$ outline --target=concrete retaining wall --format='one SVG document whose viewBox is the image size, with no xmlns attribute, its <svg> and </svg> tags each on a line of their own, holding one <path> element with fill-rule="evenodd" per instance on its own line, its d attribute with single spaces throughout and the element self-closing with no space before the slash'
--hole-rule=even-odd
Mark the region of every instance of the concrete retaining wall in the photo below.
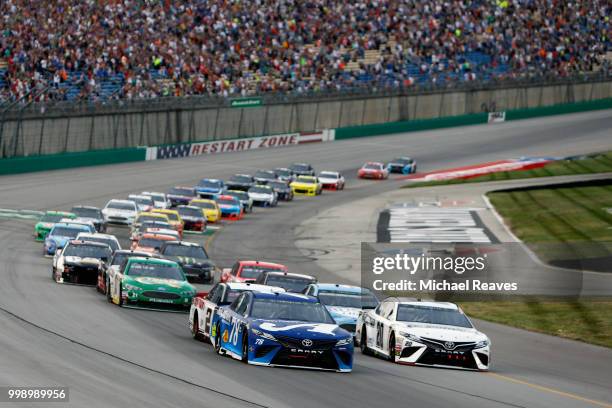
<svg viewBox="0 0 612 408">
<path fill-rule="evenodd" d="M 113 149 L 146 145 L 155 145 L 226 139 L 356 126 L 477 114 L 486 111 L 504 111 L 587 101 L 612 97 L 612 82 L 587 83 L 471 91 L 437 92 L 425 94 L 352 99 L 265 105 L 257 107 L 241 108 L 222 107 L 218 108 L 180 109 L 138 112 L 128 111 L 112 113 L 69 115 L 63 116 L 44 114 L 12 117 L 7 115 L 0 123 L 0 157 L 12 157 L 105 149 Z"/>
</svg>

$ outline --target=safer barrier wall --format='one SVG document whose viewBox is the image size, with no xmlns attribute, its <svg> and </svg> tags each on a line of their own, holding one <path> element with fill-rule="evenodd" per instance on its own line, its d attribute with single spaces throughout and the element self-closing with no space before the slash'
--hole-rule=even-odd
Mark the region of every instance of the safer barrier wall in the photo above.
<svg viewBox="0 0 612 408">
<path fill-rule="evenodd" d="M 49 155 L 22 157 L 6 159 L 0 160 L 0 175 L 39 171 L 43 171 L 70 168 L 141 161 L 145 160 L 146 148 L 141 147 L 139 148 L 131 148 L 68 153 Z"/>
</svg>

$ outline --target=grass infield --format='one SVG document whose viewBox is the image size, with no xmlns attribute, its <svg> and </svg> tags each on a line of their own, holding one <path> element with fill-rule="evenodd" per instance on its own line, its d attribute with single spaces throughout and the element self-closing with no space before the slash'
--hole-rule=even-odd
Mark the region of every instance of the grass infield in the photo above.
<svg viewBox="0 0 612 408">
<path fill-rule="evenodd" d="M 491 202 L 517 237 L 525 243 L 544 261 L 558 265 L 579 253 L 582 263 L 586 259 L 604 260 L 605 271 L 612 271 L 612 265 L 609 261 L 612 247 L 612 183 L 606 184 L 566 187 L 549 187 L 489 193 Z M 535 331 L 605 346 L 612 347 L 612 301 L 606 299 L 581 301 L 469 302 L 461 304 L 467 314 L 474 317 Z M 563 248 L 578 248 L 578 251 L 564 251 Z"/>
</svg>

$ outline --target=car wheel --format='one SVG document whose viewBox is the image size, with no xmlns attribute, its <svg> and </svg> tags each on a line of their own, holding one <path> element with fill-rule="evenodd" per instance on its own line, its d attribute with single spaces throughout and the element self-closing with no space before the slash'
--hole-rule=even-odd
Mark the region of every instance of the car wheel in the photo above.
<svg viewBox="0 0 612 408">
<path fill-rule="evenodd" d="M 244 363 L 248 363 L 248 335 L 246 331 L 243 332 L 242 347 L 242 357 L 241 361 Z"/>
<path fill-rule="evenodd" d="M 366 328 L 365 325 L 362 329 L 360 343 L 360 349 L 363 355 L 372 355 L 372 351 L 368 348 L 367 343 L 367 337 Z"/>
<path fill-rule="evenodd" d="M 394 363 L 396 362 L 396 352 L 395 347 L 396 349 L 395 338 L 394 333 L 392 333 L 389 340 L 389 346 L 388 344 L 389 354 L 389 360 Z"/>
<path fill-rule="evenodd" d="M 112 298 L 110 288 L 110 280 L 107 278 L 105 286 L 105 294 L 108 302 L 111 303 L 112 303 Z"/>
<path fill-rule="evenodd" d="M 124 306 L 124 302 L 122 294 L 122 288 L 120 283 L 119 295 L 118 304 L 119 308 L 120 307 Z"/>
<path fill-rule="evenodd" d="M 199 321 L 197 313 L 195 313 L 193 318 L 192 327 L 192 335 L 194 339 L 198 341 L 202 341 L 203 337 L 199 330 Z"/>
<path fill-rule="evenodd" d="M 217 354 L 222 355 L 224 354 L 221 348 L 221 340 L 220 325 L 221 324 L 217 323 L 215 331 L 215 336 L 214 349 Z"/>
</svg>

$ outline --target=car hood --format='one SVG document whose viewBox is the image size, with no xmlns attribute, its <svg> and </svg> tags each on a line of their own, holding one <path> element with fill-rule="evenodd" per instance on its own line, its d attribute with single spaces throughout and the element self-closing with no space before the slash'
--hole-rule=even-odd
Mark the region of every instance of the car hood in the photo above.
<svg viewBox="0 0 612 408">
<path fill-rule="evenodd" d="M 343 307 L 335 306 L 325 306 L 335 320 L 340 317 L 356 321 L 358 317 L 361 312 L 360 308 Z"/>
<path fill-rule="evenodd" d="M 316 187 L 316 184 L 312 183 L 299 182 L 297 181 L 291 183 L 291 186 L 295 187 L 314 188 Z"/>
<path fill-rule="evenodd" d="M 85 221 L 90 221 L 94 223 L 100 222 L 101 220 L 102 219 L 91 217 L 78 217 L 81 219 Z"/>
<path fill-rule="evenodd" d="M 320 340 L 348 337 L 348 332 L 340 328 L 337 324 L 321 323 L 311 323 L 298 321 L 276 320 L 268 320 L 258 319 L 253 321 L 253 327 L 261 331 L 269 333 L 273 335 L 282 335 L 297 338 L 306 338 Z"/>
<path fill-rule="evenodd" d="M 262 193 L 249 193 L 249 195 L 251 198 L 260 199 L 270 199 L 272 198 L 272 194 Z"/>
<path fill-rule="evenodd" d="M 135 215 L 136 211 L 134 210 L 128 210 L 116 209 L 104 208 L 103 212 L 108 215 L 113 215 L 130 216 Z"/>
<path fill-rule="evenodd" d="M 201 192 L 217 193 L 223 190 L 221 189 L 223 188 L 207 187 L 202 187 L 198 186 L 197 188 L 196 186 L 196 191 Z"/>
<path fill-rule="evenodd" d="M 186 290 L 193 289 L 192 285 L 185 281 L 180 281 L 171 279 L 167 279 L 151 277 L 131 277 L 127 276 L 124 282 L 135 286 L 138 286 L 145 290 L 159 290 L 160 286 L 167 290 L 176 292 Z"/>
<path fill-rule="evenodd" d="M 203 221 L 204 219 L 203 217 L 187 216 L 181 216 L 181 217 L 183 220 L 196 222 L 199 221 Z"/>
<path fill-rule="evenodd" d="M 417 325 L 408 323 L 398 323 L 398 330 L 415 335 L 419 337 L 439 340 L 443 341 L 464 342 L 479 341 L 487 339 L 486 335 L 472 328 L 464 328 L 452 326 L 437 325 L 421 324 Z"/>
<path fill-rule="evenodd" d="M 103 263 L 103 261 L 99 259 L 95 258 L 85 257 L 85 258 L 74 256 L 67 256 L 65 257 L 64 258 L 64 264 L 79 265 L 92 265 L 101 266 Z"/>
<path fill-rule="evenodd" d="M 214 266 L 214 264 L 211 260 L 202 258 L 187 257 L 181 256 L 164 256 L 165 258 L 176 262 L 182 265 L 193 265 L 210 266 Z"/>
<path fill-rule="evenodd" d="M 322 183 L 336 183 L 341 179 L 330 178 L 320 177 L 319 180 Z"/>
<path fill-rule="evenodd" d="M 61 247 L 65 245 L 70 239 L 73 239 L 71 237 L 63 236 L 48 236 L 47 239 L 53 241 L 56 245 Z"/>
</svg>

